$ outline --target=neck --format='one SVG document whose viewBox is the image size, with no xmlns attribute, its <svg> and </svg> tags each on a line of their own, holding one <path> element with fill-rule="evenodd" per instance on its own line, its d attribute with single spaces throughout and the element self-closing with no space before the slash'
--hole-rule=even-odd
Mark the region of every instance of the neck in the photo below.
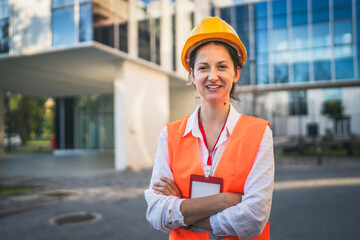
<svg viewBox="0 0 360 240">
<path fill-rule="evenodd" d="M 230 108 L 229 100 L 224 103 L 218 104 L 201 103 L 200 116 L 200 120 L 203 125 L 214 125 L 212 126 L 218 125 L 223 126 L 225 123 L 227 119 Z"/>
</svg>

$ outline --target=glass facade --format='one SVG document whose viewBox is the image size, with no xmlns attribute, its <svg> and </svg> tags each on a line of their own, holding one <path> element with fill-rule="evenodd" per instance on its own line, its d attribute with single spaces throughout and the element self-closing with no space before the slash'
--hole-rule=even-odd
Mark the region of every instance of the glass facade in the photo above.
<svg viewBox="0 0 360 240">
<path fill-rule="evenodd" d="M 0 0 L 0 54 L 9 52 L 10 45 L 9 32 L 9 23 L 10 9 L 8 0 Z"/>
<path fill-rule="evenodd" d="M 313 0 L 309 1 L 287 0 L 274 0 L 228 6 L 220 9 L 220 14 L 223 19 L 228 22 L 236 29 L 248 52 L 255 51 L 255 70 L 256 76 L 248 76 L 255 78 L 254 84 L 258 85 L 281 84 L 293 84 L 305 82 L 353 80 L 358 77 L 360 54 L 360 1 L 344 0 Z M 255 41 L 254 49 L 249 48 L 249 37 L 253 34 Z M 254 29 L 249 29 L 249 21 L 253 21 Z M 353 8 L 356 12 L 356 16 L 353 16 Z M 357 34 L 355 37 L 355 29 Z"/>
<path fill-rule="evenodd" d="M 76 98 L 76 119 L 77 139 L 76 144 L 77 148 L 82 149 L 99 149 L 97 148 L 105 149 L 114 148 L 114 116 L 113 95 L 89 95 Z"/>
<path fill-rule="evenodd" d="M 52 41 L 54 46 L 59 45 L 71 44 L 75 42 L 75 32 L 74 9 L 74 0 L 53 0 L 52 3 Z"/>
</svg>

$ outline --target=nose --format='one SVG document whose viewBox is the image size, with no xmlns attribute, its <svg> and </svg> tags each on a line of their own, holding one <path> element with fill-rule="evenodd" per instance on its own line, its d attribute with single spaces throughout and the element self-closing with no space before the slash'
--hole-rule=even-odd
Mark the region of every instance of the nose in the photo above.
<svg viewBox="0 0 360 240">
<path fill-rule="evenodd" d="M 213 81 L 218 79 L 218 73 L 216 68 L 210 68 L 210 73 L 209 71 L 208 79 Z"/>
</svg>

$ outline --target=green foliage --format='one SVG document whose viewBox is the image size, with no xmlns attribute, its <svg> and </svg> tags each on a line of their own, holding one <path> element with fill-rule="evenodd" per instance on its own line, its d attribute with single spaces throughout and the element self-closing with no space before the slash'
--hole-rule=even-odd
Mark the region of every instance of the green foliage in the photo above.
<svg viewBox="0 0 360 240">
<path fill-rule="evenodd" d="M 4 185 L 0 183 L 0 196 L 3 195 L 1 196 L 13 195 L 25 193 L 38 189 L 38 187 L 25 185 Z"/>
<path fill-rule="evenodd" d="M 340 100 L 327 100 L 329 101 L 325 101 L 322 106 L 322 114 L 326 115 L 330 118 L 334 120 L 340 120 L 345 118 L 346 116 L 342 113 L 344 112 L 344 108 Z"/>
<path fill-rule="evenodd" d="M 6 124 L 11 132 L 17 132 L 21 137 L 24 144 L 28 139 L 40 138 L 46 132 L 46 139 L 53 135 L 54 123 L 54 113 L 53 106 L 51 107 L 45 108 L 45 102 L 49 99 L 44 97 L 34 97 L 24 96 L 20 94 L 11 94 L 8 99 L 9 103 L 9 111 L 6 116 L 7 120 Z"/>
</svg>

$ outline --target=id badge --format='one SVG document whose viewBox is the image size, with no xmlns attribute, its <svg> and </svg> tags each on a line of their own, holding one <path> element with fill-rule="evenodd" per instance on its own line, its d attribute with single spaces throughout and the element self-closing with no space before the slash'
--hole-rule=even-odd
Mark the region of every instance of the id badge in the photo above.
<svg viewBox="0 0 360 240">
<path fill-rule="evenodd" d="M 192 174 L 190 177 L 190 181 L 189 196 L 190 198 L 194 198 L 203 197 L 220 193 L 223 191 L 223 180 L 222 178 L 214 177 L 210 177 L 206 178 L 205 176 Z"/>
</svg>

